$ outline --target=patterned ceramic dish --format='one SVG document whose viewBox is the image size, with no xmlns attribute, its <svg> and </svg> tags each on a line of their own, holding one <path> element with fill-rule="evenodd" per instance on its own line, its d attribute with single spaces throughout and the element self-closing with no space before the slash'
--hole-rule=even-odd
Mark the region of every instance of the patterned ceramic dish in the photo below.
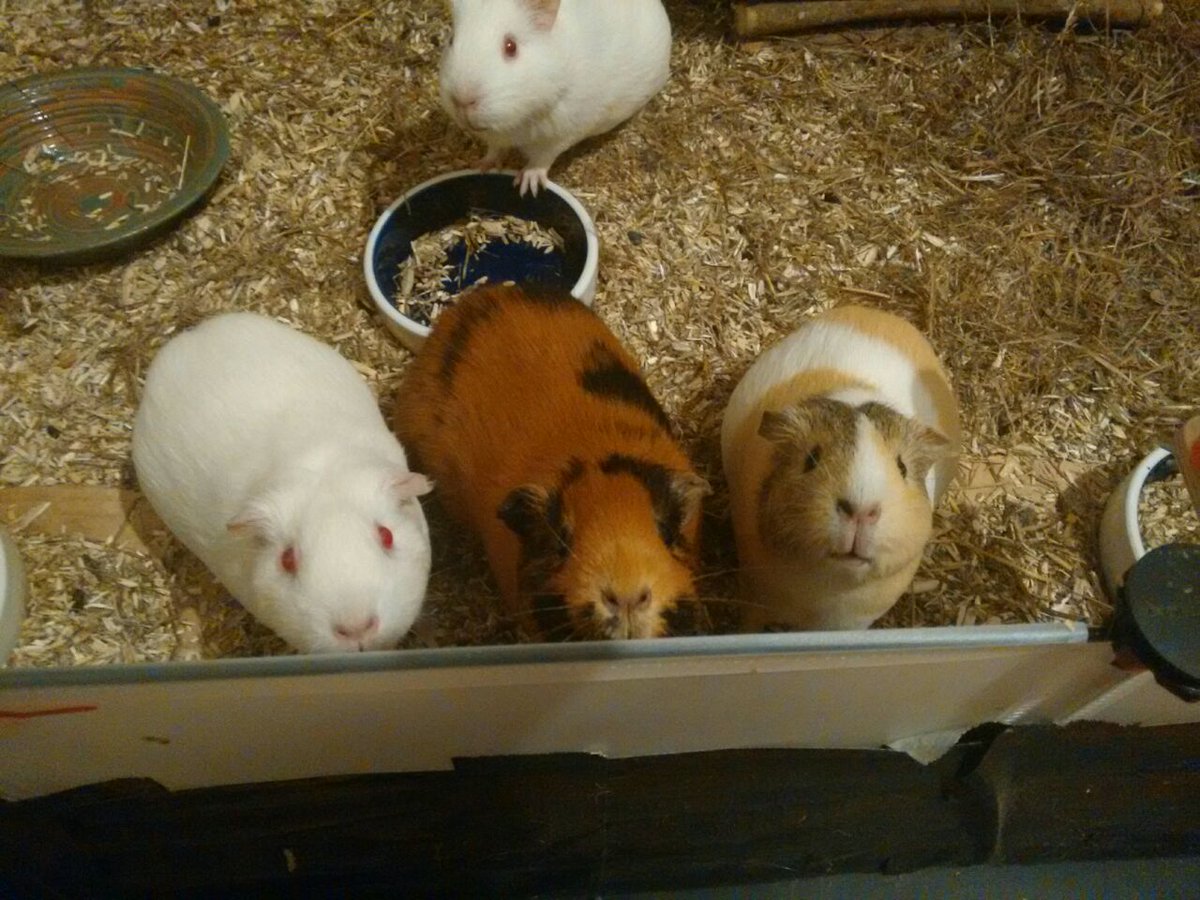
<svg viewBox="0 0 1200 900">
<path fill-rule="evenodd" d="M 106 255 L 151 237 L 197 202 L 214 183 L 229 154 L 229 135 L 221 110 L 198 89 L 177 79 L 140 69 L 80 68 L 34 76 L 0 86 L 0 256 L 62 260 Z"/>
</svg>

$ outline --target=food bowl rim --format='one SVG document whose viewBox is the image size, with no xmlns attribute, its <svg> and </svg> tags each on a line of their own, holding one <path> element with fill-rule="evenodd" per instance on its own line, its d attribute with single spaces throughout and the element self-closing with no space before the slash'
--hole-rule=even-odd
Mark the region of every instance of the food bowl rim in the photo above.
<svg viewBox="0 0 1200 900">
<path fill-rule="evenodd" d="M 364 275 L 375 305 L 391 322 L 423 339 L 429 336 L 430 327 L 416 322 L 399 312 L 383 292 L 375 276 L 373 262 L 379 237 L 385 225 L 396 209 L 418 194 L 448 180 L 483 175 L 501 175 L 515 177 L 520 174 L 512 170 L 498 170 L 462 169 L 430 178 L 407 191 L 384 210 L 377 218 L 368 237 L 362 260 Z M 598 241 L 593 220 L 587 211 L 573 194 L 553 181 L 548 181 L 544 187 L 565 201 L 583 226 L 586 244 L 586 251 L 583 270 L 569 293 L 583 302 L 589 286 L 594 283 L 598 264 Z"/>
<path fill-rule="evenodd" d="M 1123 479 L 1110 496 L 1101 517 L 1099 543 L 1102 573 L 1109 596 L 1115 599 L 1129 570 L 1147 552 L 1141 531 L 1139 512 L 1139 500 L 1150 475 L 1162 461 L 1173 454 L 1169 448 L 1159 446 L 1143 457 Z"/>
</svg>

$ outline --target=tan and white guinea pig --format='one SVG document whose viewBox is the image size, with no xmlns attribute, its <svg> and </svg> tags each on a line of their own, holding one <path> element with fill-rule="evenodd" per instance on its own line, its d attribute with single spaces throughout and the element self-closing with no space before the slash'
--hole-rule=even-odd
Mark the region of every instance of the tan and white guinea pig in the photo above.
<svg viewBox="0 0 1200 900">
<path fill-rule="evenodd" d="M 133 426 L 132 455 L 140 487 L 167 526 L 256 618 L 301 652 L 359 651 L 392 647 L 406 634 L 422 607 L 430 565 L 430 540 L 418 497 L 431 489 L 426 478 L 409 470 L 405 452 L 388 429 L 370 388 L 349 361 L 320 341 L 264 316 L 244 312 L 218 315 L 170 339 L 152 361 Z"/>
<path fill-rule="evenodd" d="M 440 95 L 443 108 L 462 129 L 486 142 L 488 152 L 479 165 L 484 168 L 494 167 L 511 147 L 521 151 L 527 162 L 518 179 L 521 194 L 545 185 L 549 168 L 561 153 L 584 138 L 606 132 L 636 113 L 668 80 L 671 43 L 670 21 L 660 0 L 450 0 L 454 29 L 440 65 Z"/>
<path fill-rule="evenodd" d="M 756 631 L 768 626 L 808 630 L 864 629 L 889 610 L 911 583 L 932 529 L 932 510 L 954 476 L 960 437 L 959 412 L 948 378 L 932 347 L 920 332 L 905 320 L 881 311 L 847 305 L 817 317 L 764 352 L 738 384 L 726 408 L 722 428 L 722 452 L 738 549 L 745 629 Z"/>
<path fill-rule="evenodd" d="M 672 435 L 669 422 L 640 375 L 636 363 L 595 313 L 563 291 L 496 284 L 473 289 L 440 317 L 405 376 L 394 422 L 402 441 L 437 484 L 437 495 L 450 514 L 481 537 L 506 607 L 527 634 L 556 638 L 648 638 L 665 634 L 674 615 L 694 611 L 693 573 L 703 498 L 710 491 Z"/>
</svg>

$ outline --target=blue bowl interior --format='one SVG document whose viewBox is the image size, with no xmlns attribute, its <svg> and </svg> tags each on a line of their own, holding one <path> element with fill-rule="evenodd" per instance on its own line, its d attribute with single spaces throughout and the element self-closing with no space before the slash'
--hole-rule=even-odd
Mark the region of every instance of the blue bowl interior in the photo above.
<svg viewBox="0 0 1200 900">
<path fill-rule="evenodd" d="M 521 242 L 506 244 L 495 240 L 478 253 L 461 280 L 457 276 L 443 283 L 451 294 L 485 274 L 490 282 L 539 282 L 570 291 L 582 275 L 587 257 L 587 240 L 582 222 L 568 203 L 552 191 L 542 190 L 537 197 L 519 195 L 508 173 L 477 173 L 436 183 L 413 196 L 391 212 L 378 234 L 372 261 L 376 283 L 390 303 L 395 303 L 395 278 L 400 264 L 410 255 L 412 239 L 448 226 L 476 211 L 484 215 L 514 215 L 553 229 L 563 238 L 564 250 L 547 254 Z M 465 254 L 465 245 L 452 248 L 449 260 L 459 264 Z"/>
</svg>

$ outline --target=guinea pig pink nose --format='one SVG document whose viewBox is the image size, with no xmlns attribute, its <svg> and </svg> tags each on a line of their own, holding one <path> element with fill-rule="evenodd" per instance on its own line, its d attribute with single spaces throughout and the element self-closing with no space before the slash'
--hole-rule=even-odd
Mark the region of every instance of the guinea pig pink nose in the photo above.
<svg viewBox="0 0 1200 900">
<path fill-rule="evenodd" d="M 626 593 L 618 593 L 606 588 L 601 594 L 605 605 L 611 612 L 615 613 L 622 609 L 633 610 L 646 606 L 650 600 L 651 594 L 649 588 L 643 588 L 639 591 Z"/>
<path fill-rule="evenodd" d="M 334 626 L 334 630 L 337 635 L 346 639 L 361 640 L 368 638 L 378 630 L 379 622 L 377 616 L 372 615 L 367 620 L 354 623 L 340 623 Z"/>
<path fill-rule="evenodd" d="M 878 502 L 864 505 L 857 506 L 848 500 L 842 498 L 837 500 L 837 508 L 845 517 L 861 524 L 869 524 L 878 521 L 881 513 L 881 506 Z"/>
</svg>

